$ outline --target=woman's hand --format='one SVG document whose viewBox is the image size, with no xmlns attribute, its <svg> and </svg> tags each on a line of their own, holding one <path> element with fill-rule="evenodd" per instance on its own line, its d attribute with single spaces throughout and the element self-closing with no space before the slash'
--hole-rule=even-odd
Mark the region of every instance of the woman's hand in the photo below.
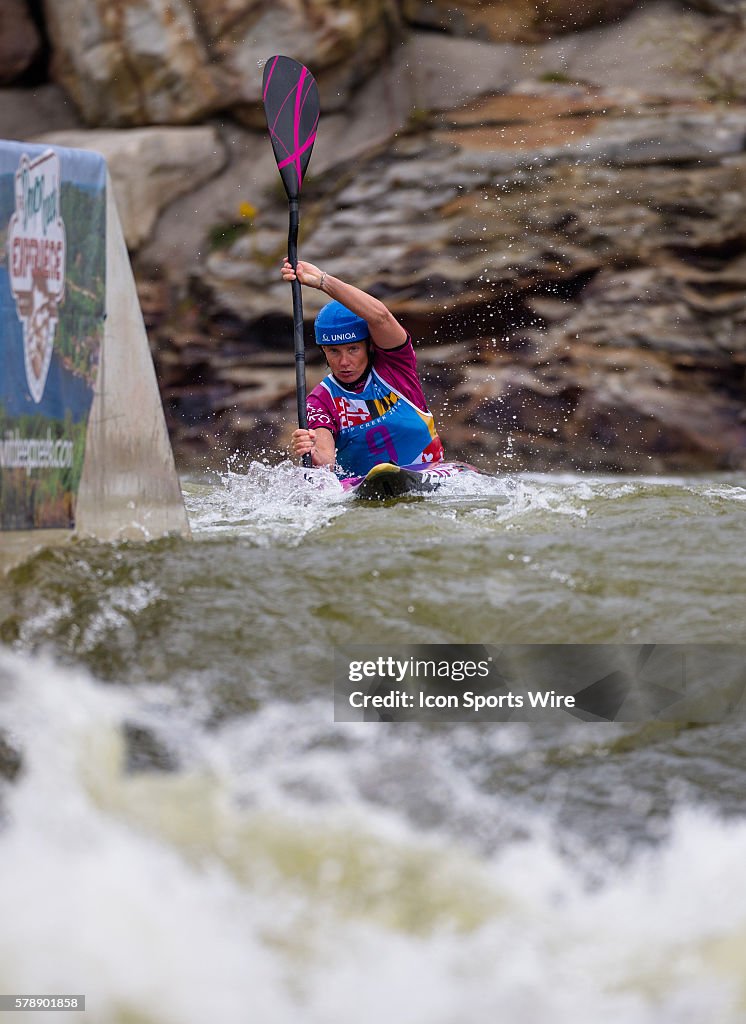
<svg viewBox="0 0 746 1024">
<path fill-rule="evenodd" d="M 316 442 L 316 432 L 313 430 L 304 430 L 299 428 L 294 431 L 291 438 L 290 448 L 292 455 L 299 458 L 309 453 L 313 455 Z"/>
<path fill-rule="evenodd" d="M 336 450 L 334 437 L 331 431 L 320 426 L 317 430 L 311 429 L 306 430 L 299 428 L 294 431 L 291 438 L 290 451 L 294 456 L 299 457 L 310 453 L 313 466 L 333 466 L 336 458 Z"/>
<path fill-rule="evenodd" d="M 281 275 L 285 281 L 293 281 L 297 278 L 301 284 L 318 289 L 321 287 L 322 279 L 325 276 L 319 268 L 312 264 L 304 261 L 298 261 L 296 267 L 295 271 L 289 262 L 286 257 L 281 270 Z"/>
</svg>

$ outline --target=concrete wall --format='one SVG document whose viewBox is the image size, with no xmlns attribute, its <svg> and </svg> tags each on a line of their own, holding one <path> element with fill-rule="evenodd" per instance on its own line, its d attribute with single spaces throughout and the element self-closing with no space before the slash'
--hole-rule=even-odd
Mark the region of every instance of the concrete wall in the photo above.
<svg viewBox="0 0 746 1024">
<path fill-rule="evenodd" d="M 173 532 L 188 536 L 189 530 L 153 365 L 129 259 L 110 183 L 107 179 L 107 289 L 106 318 L 101 362 L 88 429 L 85 460 L 76 509 L 76 533 L 107 540 L 131 538 L 150 538 Z"/>
</svg>

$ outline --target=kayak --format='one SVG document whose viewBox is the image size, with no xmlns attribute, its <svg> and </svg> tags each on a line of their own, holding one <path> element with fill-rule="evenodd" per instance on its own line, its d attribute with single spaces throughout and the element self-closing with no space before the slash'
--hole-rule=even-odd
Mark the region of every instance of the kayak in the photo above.
<svg viewBox="0 0 746 1024">
<path fill-rule="evenodd" d="M 382 500 L 409 495 L 425 494 L 435 491 L 446 481 L 463 473 L 478 473 L 475 468 L 465 463 L 443 463 L 433 465 L 411 466 L 402 467 L 389 463 L 383 463 L 374 467 L 363 477 L 346 478 L 341 481 L 343 489 L 357 498 L 365 500 Z"/>
</svg>

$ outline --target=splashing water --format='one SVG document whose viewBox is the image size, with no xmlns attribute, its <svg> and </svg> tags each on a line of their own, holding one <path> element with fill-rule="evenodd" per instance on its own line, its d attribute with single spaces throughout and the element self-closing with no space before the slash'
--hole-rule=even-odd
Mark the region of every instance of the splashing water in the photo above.
<svg viewBox="0 0 746 1024">
<path fill-rule="evenodd" d="M 192 528 L 199 535 L 227 534 L 251 538 L 257 545 L 283 541 L 297 544 L 310 532 L 327 526 L 335 519 L 346 514 L 363 512 L 369 503 L 354 503 L 352 495 L 344 492 L 337 478 L 327 469 L 305 469 L 288 462 L 273 466 L 254 461 L 245 472 L 227 471 L 218 475 L 217 482 L 182 481 L 183 490 Z M 464 473 L 445 479 L 437 491 L 426 496 L 411 496 L 398 504 L 401 511 L 425 503 L 429 512 L 442 517 L 472 511 L 476 517 L 492 514 L 506 524 L 527 514 L 545 511 L 559 515 L 586 516 L 583 500 L 592 500 L 599 492 L 598 480 L 592 484 L 581 479 L 522 475 L 495 476 L 481 473 Z M 602 488 L 612 494 L 628 493 L 610 481 Z"/>
<path fill-rule="evenodd" d="M 199 534 L 216 535 L 224 533 L 248 537 L 261 546 L 280 540 L 298 544 L 309 531 L 328 525 L 335 517 L 343 513 L 341 484 L 333 473 L 325 469 L 305 469 L 287 461 L 273 467 L 254 460 L 243 474 L 229 470 L 219 475 L 217 484 L 206 484 L 184 481 L 183 486 L 185 501 L 193 530 Z"/>
<path fill-rule="evenodd" d="M 563 855 L 545 818 L 524 814 L 521 835 L 508 828 L 478 848 L 463 830 L 468 815 L 520 820 L 509 789 L 489 788 L 477 760 L 465 771 L 474 743 L 484 757 L 540 756 L 528 729 L 405 735 L 384 727 L 332 725 L 316 705 L 276 703 L 253 715 L 210 729 L 169 688 L 117 689 L 43 659 L 0 653 L 0 725 L 21 753 L 23 770 L 13 786 L 0 784 L 3 819 L 0 867 L 0 917 L 14 926 L 0 930 L 0 986 L 5 991 L 86 991 L 88 1012 L 100 1024 L 200 1024 L 209 1019 L 240 1024 L 250 1015 L 282 1024 L 305 1020 L 315 1024 L 376 1024 L 386 1015 L 415 1024 L 452 1024 L 456 1020 L 633 1024 L 741 1024 L 745 1010 L 746 896 L 738 883 L 746 850 L 746 826 L 694 807 L 678 806 L 661 841 L 618 865 L 607 862 L 603 873 L 581 844 Z M 126 767 L 122 735 L 133 722 L 152 730 L 174 753 L 179 770 L 147 773 Z M 390 798 L 398 777 L 402 790 L 420 790 L 420 802 L 447 786 L 453 820 L 415 829 Z M 594 885 L 587 882 L 588 861 L 593 862 Z"/>
<path fill-rule="evenodd" d="M 744 477 L 691 480 L 532 475 L 453 477 L 435 495 L 390 503 L 362 503 L 348 496 L 329 472 L 256 464 L 184 486 L 195 539 L 109 546 L 84 541 L 42 554 L 9 576 L 0 598 L 0 667 L 0 901 L 0 991 L 86 991 L 96 1024 L 201 1024 L 205 1020 L 374 1024 L 386 1015 L 413 1024 L 508 1021 L 569 1024 L 741 1024 L 745 1017 L 746 904 L 739 881 L 746 845 L 743 811 L 744 727 L 734 722 L 695 729 L 570 725 L 567 730 L 504 726 L 418 727 L 335 723 L 330 695 L 334 645 L 353 643 L 554 643 L 742 640 L 746 611 L 742 561 Z"/>
</svg>

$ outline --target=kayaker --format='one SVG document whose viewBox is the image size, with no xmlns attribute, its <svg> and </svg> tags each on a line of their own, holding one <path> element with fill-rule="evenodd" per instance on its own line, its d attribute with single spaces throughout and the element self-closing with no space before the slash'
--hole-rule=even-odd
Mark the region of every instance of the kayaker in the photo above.
<svg viewBox="0 0 746 1024">
<path fill-rule="evenodd" d="M 331 372 L 307 396 L 308 430 L 296 429 L 291 438 L 291 453 L 298 458 L 310 452 L 314 466 L 333 466 L 344 476 L 363 476 L 378 463 L 393 463 L 400 466 L 424 466 L 443 461 L 443 448 L 425 399 L 416 366 L 416 357 L 410 335 L 380 300 L 305 261 L 297 262 L 297 276 L 302 285 L 322 290 L 332 300 L 321 309 L 315 321 L 315 342 L 321 347 Z M 296 273 L 286 260 L 281 271 L 284 280 L 293 281 Z"/>
</svg>

